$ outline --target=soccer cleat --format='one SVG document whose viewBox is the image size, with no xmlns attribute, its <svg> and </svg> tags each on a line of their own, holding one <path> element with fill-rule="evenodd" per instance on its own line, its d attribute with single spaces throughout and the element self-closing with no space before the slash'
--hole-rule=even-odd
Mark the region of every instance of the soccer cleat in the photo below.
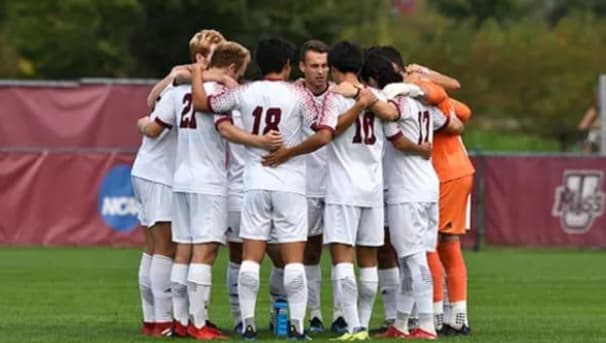
<svg viewBox="0 0 606 343">
<path fill-rule="evenodd" d="M 242 334 L 242 338 L 245 340 L 256 340 L 257 334 L 256 330 L 250 325 L 248 325 L 245 330 Z"/>
<path fill-rule="evenodd" d="M 341 316 L 332 322 L 331 327 L 331 331 L 334 333 L 342 335 L 346 333 L 347 333 L 347 323 L 344 318 Z"/>
<path fill-rule="evenodd" d="M 460 329 L 456 329 L 451 326 L 447 324 L 444 324 L 442 330 L 444 336 L 470 336 L 471 334 L 471 329 L 468 325 L 463 325 Z"/>
<path fill-rule="evenodd" d="M 225 336 L 219 331 L 215 328 L 210 327 L 207 325 L 205 325 L 201 328 L 196 328 L 191 322 L 187 329 L 187 334 L 195 339 L 200 340 L 221 340 L 229 338 Z"/>
<path fill-rule="evenodd" d="M 301 340 L 305 341 L 308 340 L 312 340 L 305 332 L 301 333 L 297 332 L 297 331 L 294 325 L 290 325 L 290 330 L 289 328 L 288 336 L 289 340 Z"/>
<path fill-rule="evenodd" d="M 171 322 L 162 322 L 160 323 L 155 323 L 154 328 L 152 334 L 153 337 L 171 337 L 173 333 L 173 323 Z"/>
<path fill-rule="evenodd" d="M 388 327 L 386 331 L 375 336 L 375 337 L 380 338 L 407 338 L 411 335 L 409 333 L 403 332 L 397 329 L 395 326 L 392 325 Z"/>
<path fill-rule="evenodd" d="M 310 321 L 310 330 L 309 328 L 310 333 L 321 333 L 324 331 L 324 327 L 322 321 L 317 317 L 313 317 Z"/>
<path fill-rule="evenodd" d="M 143 322 L 143 324 L 141 328 L 141 333 L 146 336 L 152 336 L 153 334 L 154 326 L 155 326 L 153 322 Z"/>
<path fill-rule="evenodd" d="M 419 321 L 417 317 L 410 317 L 408 320 L 408 327 L 410 331 L 411 331 L 419 327 Z"/>
<path fill-rule="evenodd" d="M 175 337 L 179 337 L 183 338 L 188 337 L 188 333 L 187 332 L 188 326 L 186 326 L 182 324 L 178 321 L 175 321 L 173 327 L 173 336 Z"/>
<path fill-rule="evenodd" d="M 242 322 L 238 322 L 236 326 L 235 326 L 233 330 L 235 332 L 233 333 L 241 334 L 242 332 L 243 327 L 243 323 Z"/>
<path fill-rule="evenodd" d="M 435 340 L 438 338 L 437 334 L 431 333 L 420 328 L 416 328 L 416 329 L 410 331 L 410 334 L 408 338 L 414 339 Z"/>
<path fill-rule="evenodd" d="M 351 333 L 347 332 L 339 337 L 330 340 L 337 341 L 356 341 L 369 340 L 369 335 L 368 331 L 364 328 L 360 328 L 353 333 Z"/>
<path fill-rule="evenodd" d="M 390 327 L 395 323 L 395 319 L 386 319 L 381 327 L 369 330 L 369 333 L 373 335 L 379 335 L 386 332 L 389 328 Z"/>
</svg>

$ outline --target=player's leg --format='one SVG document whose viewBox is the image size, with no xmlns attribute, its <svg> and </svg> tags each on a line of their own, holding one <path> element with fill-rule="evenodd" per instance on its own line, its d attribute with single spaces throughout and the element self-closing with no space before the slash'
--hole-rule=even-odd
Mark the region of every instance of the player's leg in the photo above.
<svg viewBox="0 0 606 343">
<path fill-rule="evenodd" d="M 358 288 L 354 268 L 354 261 L 356 234 L 361 214 L 361 208 L 346 205 L 326 204 L 324 218 L 325 227 L 324 230 L 324 242 L 329 245 L 332 263 L 334 270 L 334 276 L 337 299 L 345 320 L 348 325 L 348 332 L 339 338 L 345 340 L 351 339 L 352 335 L 363 329 L 360 324 L 358 309 Z"/>
<path fill-rule="evenodd" d="M 451 312 L 448 318 L 444 318 L 446 334 L 465 335 L 470 334 L 467 313 L 467 273 L 459 237 L 466 232 L 468 199 L 472 188 L 473 176 L 467 176 L 440 184 L 440 200 L 444 202 L 445 214 L 440 213 L 439 240 L 437 250 L 445 271 Z"/>
<path fill-rule="evenodd" d="M 287 294 L 284 285 L 284 263 L 282 259 L 280 246 L 277 242 L 276 238 L 272 236 L 268 242 L 266 249 L 267 254 L 272 262 L 272 267 L 269 280 L 269 289 L 270 301 L 269 306 L 270 316 L 269 331 L 273 332 L 275 324 L 275 314 L 274 307 L 277 302 L 287 302 Z"/>
<path fill-rule="evenodd" d="M 153 241 L 151 231 L 145 227 L 143 229 L 144 243 L 144 247 L 139 266 L 138 277 L 138 282 L 141 302 L 143 319 L 142 333 L 145 335 L 152 335 L 155 321 L 154 316 L 153 295 L 151 287 L 150 275 L 150 271 L 153 253 Z"/>
<path fill-rule="evenodd" d="M 186 337 L 189 323 L 189 298 L 187 292 L 187 279 L 192 253 L 192 238 L 190 229 L 189 204 L 185 193 L 179 193 L 177 192 L 173 194 L 173 211 L 172 234 L 172 241 L 176 243 L 176 248 L 175 257 L 170 277 L 170 284 L 172 299 L 172 305 L 174 321 L 174 336 Z"/>
<path fill-rule="evenodd" d="M 242 241 L 240 237 L 240 222 L 242 201 L 241 197 L 233 196 L 228 197 L 228 212 L 226 236 L 226 240 L 228 241 L 229 259 L 226 275 L 226 281 L 228 288 L 230 306 L 235 325 L 234 331 L 238 333 L 242 331 L 242 322 L 237 288 L 238 286 L 238 276 L 242 260 Z"/>
<path fill-rule="evenodd" d="M 275 237 L 280 246 L 281 256 L 284 266 L 284 288 L 287 295 L 291 327 L 289 333 L 292 338 L 305 338 L 304 329 L 304 320 L 306 312 L 308 297 L 307 280 L 303 263 L 305 246 L 307 238 L 308 226 L 307 203 L 304 195 L 286 192 L 272 192 L 273 220 Z"/>
<path fill-rule="evenodd" d="M 397 312 L 396 303 L 396 294 L 398 290 L 399 282 L 399 274 L 396 254 L 391 244 L 389 236 L 389 229 L 386 225 L 384 232 L 384 245 L 378 249 L 378 263 L 379 287 L 382 294 L 384 307 L 384 326 L 381 331 L 383 331 L 395 322 Z"/>
<path fill-rule="evenodd" d="M 247 191 L 244 196 L 242 211 L 240 236 L 243 240 L 242 262 L 238 278 L 238 295 L 240 303 L 241 314 L 243 325 L 242 337 L 246 339 L 254 339 L 256 335 L 255 312 L 256 303 L 260 282 L 260 265 L 266 252 L 267 241 L 270 236 L 270 232 L 272 224 L 271 207 L 271 197 L 268 191 Z"/>
<path fill-rule="evenodd" d="M 324 328 L 322 320 L 321 305 L 321 280 L 322 272 L 320 263 L 322 250 L 322 228 L 323 224 L 322 220 L 324 207 L 323 199 L 319 198 L 307 198 L 308 210 L 308 239 L 305 248 L 304 261 L 305 269 L 308 285 L 308 308 L 310 312 L 310 331 L 316 333 L 323 332 Z"/>
<path fill-rule="evenodd" d="M 198 339 L 210 339 L 224 337 L 222 333 L 214 327 L 208 324 L 207 311 L 212 283 L 212 269 L 218 253 L 219 246 L 225 243 L 225 228 L 227 224 L 227 200 L 225 196 L 221 196 L 193 193 L 188 195 L 190 202 L 191 217 L 192 229 L 192 241 L 193 245 L 192 256 L 187 279 L 187 287 L 190 304 L 190 313 L 192 322 L 188 329 L 188 334 Z"/>
<path fill-rule="evenodd" d="M 171 237 L 171 222 L 158 222 L 152 226 L 151 231 L 154 243 L 154 253 L 150 269 L 150 277 L 152 292 L 154 299 L 154 314 L 156 326 L 165 328 L 165 330 L 172 331 L 173 322 L 172 307 L 172 297 L 170 283 L 170 275 L 172 270 L 175 247 Z M 163 335 L 160 329 L 159 335 Z"/>
</svg>

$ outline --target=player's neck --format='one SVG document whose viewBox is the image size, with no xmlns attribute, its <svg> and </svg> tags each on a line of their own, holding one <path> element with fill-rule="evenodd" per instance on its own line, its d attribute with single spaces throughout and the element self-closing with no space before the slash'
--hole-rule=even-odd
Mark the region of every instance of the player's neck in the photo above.
<svg viewBox="0 0 606 343">
<path fill-rule="evenodd" d="M 322 94 L 328 90 L 329 86 L 328 82 L 325 84 L 318 87 L 311 84 L 305 80 L 303 81 L 306 88 L 310 91 L 316 96 L 318 96 Z"/>
<path fill-rule="evenodd" d="M 278 73 L 272 72 L 273 73 L 269 73 L 263 76 L 263 80 L 274 81 L 284 81 L 286 80 L 283 74 L 282 73 Z"/>
<path fill-rule="evenodd" d="M 344 73 L 341 82 L 348 82 L 354 85 L 361 85 L 361 83 L 358 78 L 354 73 Z"/>
</svg>

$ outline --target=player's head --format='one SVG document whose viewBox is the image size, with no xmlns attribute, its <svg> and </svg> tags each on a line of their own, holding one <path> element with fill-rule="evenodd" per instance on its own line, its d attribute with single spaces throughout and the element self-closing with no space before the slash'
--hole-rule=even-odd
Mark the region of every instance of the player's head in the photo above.
<svg viewBox="0 0 606 343">
<path fill-rule="evenodd" d="M 250 61 L 250 51 L 236 42 L 226 41 L 216 45 L 210 61 L 209 67 L 212 67 L 225 69 L 230 76 L 237 80 L 243 75 Z"/>
<path fill-rule="evenodd" d="M 329 68 L 328 65 L 328 46 L 324 43 L 318 40 L 309 40 L 302 45 L 300 53 L 300 58 L 299 67 L 304 76 L 306 83 L 316 88 L 325 88 L 327 84 Z"/>
<path fill-rule="evenodd" d="M 360 78 L 373 87 L 382 88 L 391 83 L 403 82 L 403 77 L 399 72 L 395 70 L 392 62 L 387 58 L 381 54 L 376 52 L 373 52 L 367 55 L 360 73 Z"/>
<path fill-rule="evenodd" d="M 290 64 L 294 57 L 295 48 L 290 42 L 277 38 L 268 38 L 262 40 L 257 44 L 256 55 L 257 63 L 263 76 L 273 73 L 280 74 L 286 79 L 289 77 L 291 69 Z"/>
<path fill-rule="evenodd" d="M 359 71 L 363 63 L 363 55 L 361 50 L 358 45 L 348 41 L 341 41 L 331 46 L 328 52 L 328 63 L 331 69 L 331 76 L 335 82 L 341 82 L 345 74 L 350 73 L 357 74 Z"/>
<path fill-rule="evenodd" d="M 215 30 L 201 30 L 193 35 L 189 42 L 190 54 L 191 59 L 193 63 L 199 62 L 205 59 L 210 59 L 215 46 L 220 43 L 225 41 L 225 39 L 221 33 Z"/>
<path fill-rule="evenodd" d="M 399 72 L 404 73 L 405 71 L 405 62 L 402 56 L 399 51 L 395 47 L 391 46 L 382 46 L 378 48 L 378 52 L 385 57 L 391 61 L 394 65 L 394 66 Z"/>
</svg>

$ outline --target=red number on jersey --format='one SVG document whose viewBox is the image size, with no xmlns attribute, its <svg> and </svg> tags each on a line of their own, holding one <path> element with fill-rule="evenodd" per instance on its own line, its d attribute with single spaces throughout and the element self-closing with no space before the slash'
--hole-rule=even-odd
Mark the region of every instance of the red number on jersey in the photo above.
<svg viewBox="0 0 606 343">
<path fill-rule="evenodd" d="M 358 117 L 354 123 L 355 125 L 355 133 L 353 138 L 352 143 L 357 144 L 361 144 L 362 142 L 366 145 L 374 145 L 376 141 L 376 137 L 374 133 L 374 124 L 375 114 L 371 112 L 365 112 L 362 118 Z M 362 139 L 362 135 L 364 135 L 364 139 Z"/>
<path fill-rule="evenodd" d="M 281 108 L 270 108 L 266 110 L 265 121 L 265 127 L 263 130 L 262 134 L 267 134 L 270 130 L 279 131 L 279 125 L 281 118 Z M 254 118 L 252 133 L 258 135 L 260 130 L 261 118 L 263 115 L 263 109 L 261 106 L 257 106 L 254 110 L 252 114 Z"/>
<path fill-rule="evenodd" d="M 184 95 L 182 103 L 185 105 L 181 113 L 181 118 L 179 128 L 197 129 L 197 125 L 195 117 L 195 114 L 192 109 L 192 96 L 190 92 Z"/>
<path fill-rule="evenodd" d="M 430 115 L 429 111 L 424 111 L 422 112 L 418 112 L 419 135 L 418 144 L 429 141 L 429 133 L 430 119 Z M 423 128 L 425 128 L 425 132 L 423 132 Z"/>
</svg>

